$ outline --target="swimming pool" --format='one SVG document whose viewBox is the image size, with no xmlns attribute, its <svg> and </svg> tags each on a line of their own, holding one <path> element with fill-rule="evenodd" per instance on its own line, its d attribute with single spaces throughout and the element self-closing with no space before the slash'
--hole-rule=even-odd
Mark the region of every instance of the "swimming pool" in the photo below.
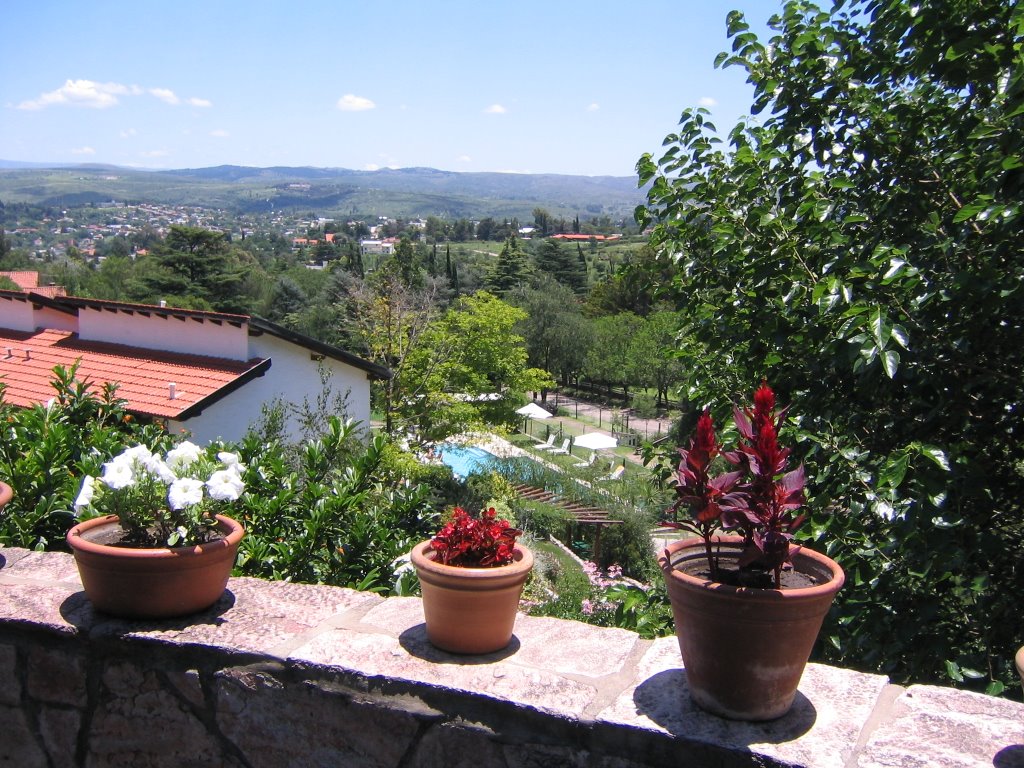
<svg viewBox="0 0 1024 768">
<path fill-rule="evenodd" d="M 466 477 L 474 472 L 482 470 L 497 457 L 493 454 L 476 446 L 463 446 L 451 444 L 441 444 L 440 449 L 441 462 L 452 469 L 453 473 L 461 477 Z"/>
</svg>

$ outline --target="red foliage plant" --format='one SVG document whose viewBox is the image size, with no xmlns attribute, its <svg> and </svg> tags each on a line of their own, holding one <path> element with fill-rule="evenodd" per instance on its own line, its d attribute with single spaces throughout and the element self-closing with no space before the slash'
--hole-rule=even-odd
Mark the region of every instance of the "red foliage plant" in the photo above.
<svg viewBox="0 0 1024 768">
<path fill-rule="evenodd" d="M 719 529 L 736 530 L 744 537 L 745 551 L 739 562 L 739 567 L 771 573 L 775 588 L 780 588 L 782 569 L 792 561 L 792 531 L 803 521 L 803 515 L 794 519 L 792 512 L 803 504 L 805 479 L 803 465 L 787 472 L 790 449 L 779 446 L 778 435 L 788 409 L 775 412 L 775 395 L 766 382 L 754 392 L 754 409 L 734 407 L 734 417 L 740 439 L 735 451 L 726 451 L 717 443 L 710 413 L 706 410 L 698 420 L 696 435 L 687 449 L 679 448 L 681 459 L 676 476 L 677 501 L 670 509 L 674 518 L 682 506 L 690 507 L 692 520 L 666 521 L 666 525 L 691 531 L 703 537 L 712 578 L 718 579 L 718 564 L 713 552 L 713 536 Z M 738 469 L 713 477 L 710 473 L 711 464 L 718 455 Z"/>
<path fill-rule="evenodd" d="M 459 507 L 455 507 L 451 516 L 431 542 L 431 548 L 434 553 L 434 560 L 442 564 L 460 567 L 491 567 L 509 564 L 514 560 L 515 540 L 523 531 L 513 528 L 505 519 L 498 519 L 494 508 L 485 509 L 479 517 L 474 517 Z"/>
</svg>

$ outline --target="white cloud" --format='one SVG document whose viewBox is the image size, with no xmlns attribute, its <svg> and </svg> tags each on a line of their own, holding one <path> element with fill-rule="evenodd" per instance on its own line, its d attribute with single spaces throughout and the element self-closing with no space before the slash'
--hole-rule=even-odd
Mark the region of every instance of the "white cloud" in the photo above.
<svg viewBox="0 0 1024 768">
<path fill-rule="evenodd" d="M 227 138 L 231 135 L 227 130 L 223 129 L 215 129 L 210 132 L 210 136 L 218 138 Z"/>
<path fill-rule="evenodd" d="M 376 106 L 372 100 L 352 94 L 346 94 L 337 101 L 337 109 L 344 111 L 364 111 L 374 109 Z"/>
<path fill-rule="evenodd" d="M 464 154 L 457 157 L 457 161 L 461 163 L 468 163 L 472 162 L 472 158 L 469 156 Z"/>
<path fill-rule="evenodd" d="M 101 83 L 85 79 L 74 80 L 68 79 L 60 88 L 42 94 L 35 99 L 25 100 L 18 104 L 16 108 L 22 110 L 39 110 L 47 107 L 60 105 L 99 109 L 103 109 L 119 105 L 121 96 L 136 96 L 147 93 L 171 105 L 178 105 L 183 101 L 169 88 L 154 88 L 144 89 L 137 85 L 127 85 L 113 82 Z M 209 100 L 192 97 L 187 102 L 195 107 L 206 107 L 213 106 Z"/>
<path fill-rule="evenodd" d="M 718 103 L 716 99 L 712 97 L 706 96 L 702 96 L 698 101 L 699 106 L 704 107 L 715 107 Z"/>
<path fill-rule="evenodd" d="M 93 155 L 97 152 L 94 148 L 87 146 L 83 146 L 83 147 L 71 149 L 71 153 L 77 155 Z"/>
<path fill-rule="evenodd" d="M 150 94 L 164 102 L 171 105 L 178 105 L 180 101 L 179 97 L 174 92 L 169 89 L 163 88 L 152 88 L 148 90 Z"/>
<path fill-rule="evenodd" d="M 590 104 L 589 104 L 586 109 L 591 112 L 597 111 L 600 109 L 600 105 L 598 103 L 594 102 Z"/>
<path fill-rule="evenodd" d="M 129 138 L 135 136 L 137 133 L 136 129 L 132 128 L 127 128 L 129 129 L 122 130 L 119 134 L 121 138 Z"/>
<path fill-rule="evenodd" d="M 364 165 L 364 171 L 376 171 L 380 169 L 379 165 L 371 163 Z"/>
<path fill-rule="evenodd" d="M 118 96 L 137 94 L 139 88 L 116 83 L 99 83 L 89 80 L 68 80 L 60 88 L 40 95 L 37 99 L 24 101 L 17 105 L 18 110 L 37 110 L 56 105 L 74 106 L 98 109 L 109 108 L 119 103 Z"/>
<path fill-rule="evenodd" d="M 496 103 L 489 106 L 483 110 L 485 114 L 505 114 L 507 111 L 505 107 L 500 104 Z"/>
<path fill-rule="evenodd" d="M 153 150 L 141 152 L 140 155 L 141 157 L 150 158 L 156 158 L 165 157 L 169 155 L 169 151 L 164 149 L 159 149 L 157 150 Z"/>
</svg>

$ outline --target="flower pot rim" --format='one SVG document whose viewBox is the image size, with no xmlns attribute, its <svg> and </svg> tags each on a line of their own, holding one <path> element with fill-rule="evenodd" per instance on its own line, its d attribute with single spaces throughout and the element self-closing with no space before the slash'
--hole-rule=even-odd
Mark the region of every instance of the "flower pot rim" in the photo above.
<svg viewBox="0 0 1024 768">
<path fill-rule="evenodd" d="M 224 533 L 223 538 L 197 545 L 172 547 L 163 546 L 150 548 L 111 546 L 90 541 L 82 537 L 83 532 L 106 525 L 119 523 L 119 517 L 115 515 L 107 515 L 80 522 L 70 529 L 66 537 L 67 543 L 72 549 L 97 555 L 112 555 L 124 558 L 143 559 L 153 559 L 171 557 L 184 557 L 197 556 L 209 551 L 226 548 L 238 544 L 244 535 L 245 531 L 241 523 L 225 515 L 214 515 L 218 522 L 218 529 Z"/>
<path fill-rule="evenodd" d="M 506 578 L 511 572 L 527 572 L 533 567 L 534 561 L 533 552 L 519 542 L 514 545 L 514 559 L 512 563 L 489 567 L 470 567 L 449 565 L 436 562 L 432 557 L 431 540 L 426 540 L 416 545 L 411 552 L 410 559 L 416 569 L 444 576 L 454 576 L 462 578 L 484 580 L 497 577 Z"/>
<path fill-rule="evenodd" d="M 794 561 L 809 560 L 830 571 L 829 581 L 811 586 L 782 589 L 741 586 L 735 586 L 693 576 L 680 571 L 674 567 L 671 556 L 684 549 L 699 549 L 701 558 L 704 554 L 704 540 L 698 536 L 673 542 L 667 546 L 657 560 L 665 578 L 673 580 L 689 588 L 713 592 L 738 599 L 750 599 L 795 601 L 805 599 L 813 599 L 825 593 L 836 593 L 845 584 L 845 574 L 841 566 L 828 556 L 807 547 L 801 546 L 794 556 Z M 714 544 L 735 545 L 744 540 L 739 536 L 728 535 L 714 538 Z"/>
</svg>

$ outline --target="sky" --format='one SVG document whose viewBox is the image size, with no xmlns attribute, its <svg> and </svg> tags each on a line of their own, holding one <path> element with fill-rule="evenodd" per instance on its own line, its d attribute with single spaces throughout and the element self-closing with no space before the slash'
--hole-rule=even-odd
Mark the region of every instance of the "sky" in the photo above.
<svg viewBox="0 0 1024 768">
<path fill-rule="evenodd" d="M 337 167 L 363 170 L 421 166 L 445 170 L 632 176 L 641 153 L 656 153 L 686 107 L 706 106 L 723 133 L 748 111 L 752 91 L 741 68 L 714 69 L 714 56 L 729 47 L 725 20 L 730 9 L 742 10 L 757 36 L 767 40 L 766 20 L 780 8 L 781 0 L 517 0 L 353 1 L 349 0 L 174 0 L 10 0 L 5 6 L 0 61 L 0 160 L 33 162 L 98 163 L 147 168 L 195 168 L 219 165 Z"/>
</svg>

